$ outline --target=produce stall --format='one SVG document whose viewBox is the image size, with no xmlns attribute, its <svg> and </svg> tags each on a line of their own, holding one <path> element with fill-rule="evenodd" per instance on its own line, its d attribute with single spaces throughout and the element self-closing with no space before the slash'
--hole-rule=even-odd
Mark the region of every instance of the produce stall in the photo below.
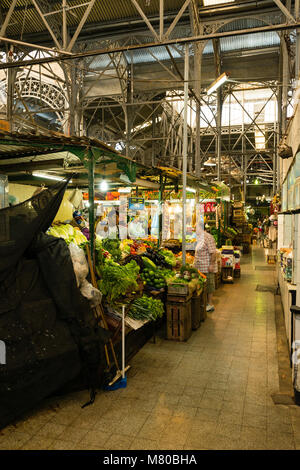
<svg viewBox="0 0 300 470">
<path fill-rule="evenodd" d="M 98 362 L 105 383 L 114 375 L 121 357 L 121 309 L 125 305 L 126 345 L 126 355 L 127 359 L 136 353 L 155 332 L 155 328 L 163 325 L 166 337 L 178 341 L 187 340 L 193 329 L 197 329 L 206 316 L 206 278 L 193 267 L 194 258 L 192 251 L 183 258 L 181 239 L 175 241 L 176 249 L 170 249 L 171 239 L 162 240 L 163 223 L 161 210 L 163 204 L 182 204 L 179 198 L 175 203 L 169 192 L 174 192 L 182 175 L 178 172 L 171 174 L 163 169 L 150 169 L 137 165 L 132 161 L 94 140 L 75 139 L 71 142 L 64 137 L 57 139 L 52 136 L 47 144 L 37 135 L 31 141 L 28 137 L 10 136 L 5 138 L 6 145 L 19 146 L 28 153 L 30 148 L 44 153 L 48 149 L 72 152 L 81 163 L 77 162 L 58 172 L 61 177 L 70 174 L 69 183 L 75 189 L 85 173 L 89 177 L 83 184 L 83 190 L 88 186 L 88 197 L 81 211 L 76 210 L 70 220 L 55 220 L 46 232 L 49 237 L 69 248 L 68 255 L 73 264 L 78 292 L 89 301 L 93 320 L 103 332 L 101 363 Z M 188 182 L 194 189 L 189 191 L 191 212 L 188 216 L 187 242 L 194 239 L 196 226 L 195 215 L 197 204 L 213 202 L 203 193 L 199 201 L 201 185 L 197 179 L 189 177 Z M 95 193 L 95 175 L 101 171 L 106 176 L 113 172 L 116 186 L 106 195 Z M 180 314 L 170 320 L 169 307 L 174 295 L 179 296 L 178 306 L 189 305 L 184 321 Z M 109 231 L 97 232 L 97 223 L 113 216 L 117 218 L 118 231 L 110 232 L 111 226 L 107 224 Z M 131 237 L 126 223 L 141 224 L 148 220 L 148 232 L 146 237 L 136 235 L 133 228 Z M 32 182 L 33 177 L 25 174 L 14 176 L 13 180 Z M 141 197 L 148 184 L 157 199 Z M 117 354 L 113 368 L 108 362 L 108 354 Z M 130 189 L 127 195 L 112 190 L 125 187 Z M 139 210 L 138 221 L 134 213 L 138 204 L 145 205 Z M 174 333 L 171 338 L 168 333 L 171 320 Z M 212 203 L 209 209 L 214 218 L 214 208 Z M 146 208 L 148 215 L 146 219 L 141 216 Z M 104 200 L 110 204 L 103 212 Z M 117 208 L 113 215 L 112 207 Z"/>
<path fill-rule="evenodd" d="M 95 243 L 95 271 L 98 279 L 97 283 L 99 290 L 103 296 L 102 302 L 106 316 L 107 323 L 113 334 L 114 341 L 118 344 L 120 328 L 122 305 L 126 306 L 126 315 L 125 320 L 128 334 L 144 327 L 146 323 L 153 322 L 159 323 L 165 314 L 167 296 L 180 289 L 184 291 L 184 297 L 189 298 L 193 295 L 200 297 L 205 288 L 205 276 L 201 275 L 191 264 L 182 265 L 180 256 L 176 256 L 169 250 L 165 248 L 159 248 L 155 242 L 134 241 L 129 239 L 124 240 L 112 239 L 102 239 L 96 234 Z M 73 244 L 77 235 L 75 228 L 72 234 L 71 226 L 62 225 L 49 228 L 49 233 L 58 237 L 62 231 L 67 244 Z M 204 308 L 204 300 L 201 305 L 197 304 L 195 308 L 200 316 L 200 310 Z M 88 243 L 87 239 L 82 243 L 77 239 L 84 251 Z M 196 330 L 197 321 L 195 320 L 193 324 Z"/>
</svg>

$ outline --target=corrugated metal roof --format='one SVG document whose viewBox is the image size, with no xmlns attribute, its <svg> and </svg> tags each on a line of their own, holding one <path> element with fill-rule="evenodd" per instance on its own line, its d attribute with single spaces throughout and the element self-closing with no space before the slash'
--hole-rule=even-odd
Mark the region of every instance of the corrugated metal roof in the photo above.
<svg viewBox="0 0 300 470">
<path fill-rule="evenodd" d="M 132 3 L 128 0 L 96 0 L 87 20 L 87 23 L 99 23 L 131 18 L 140 18 L 140 15 Z M 24 34 L 32 32 L 36 32 L 47 31 L 44 24 L 33 4 L 27 0 L 18 0 L 7 31 L 9 36 L 20 36 L 21 30 Z M 87 7 L 83 6 L 78 8 L 68 11 L 67 16 L 68 25 L 73 26 L 78 25 Z M 148 17 L 159 14 L 159 0 L 146 0 L 141 3 L 143 10 Z M 185 0 L 164 0 L 164 12 L 178 12 Z M 62 3 L 59 1 L 51 3 L 47 12 L 61 10 Z M 11 5 L 11 0 L 1 0 L 1 5 L 4 16 Z M 77 6 L 88 2 L 87 0 L 68 0 L 68 6 Z M 59 17 L 61 13 L 55 15 L 47 16 L 47 20 L 51 26 L 54 17 Z M 41 8 L 44 13 L 46 13 L 45 9 Z"/>
<path fill-rule="evenodd" d="M 254 49 L 273 47 L 280 46 L 280 40 L 278 34 L 275 32 L 263 32 L 259 33 L 249 34 L 241 36 L 222 38 L 220 40 L 220 44 L 221 52 L 228 52 L 237 50 Z M 203 52 L 205 54 L 213 54 L 213 48 L 212 41 L 209 41 Z"/>
<path fill-rule="evenodd" d="M 125 53 L 127 60 L 129 63 L 133 62 L 133 64 L 145 63 L 149 63 L 154 62 L 158 59 L 159 61 L 163 61 L 170 60 L 170 56 L 167 51 L 166 47 L 162 46 L 161 47 L 149 48 L 149 50 L 145 49 L 137 50 L 127 53 Z M 174 59 L 177 59 L 182 57 L 180 53 L 175 49 L 171 46 L 169 46 L 170 51 Z"/>
<path fill-rule="evenodd" d="M 130 0 L 96 0 L 86 23 L 106 23 L 111 21 L 126 20 L 133 18 L 140 18 L 140 15 Z M 34 5 L 29 0 L 18 0 L 7 30 L 7 35 L 20 37 L 21 32 L 25 33 L 45 31 L 45 27 Z M 220 40 L 222 52 L 237 50 L 252 49 L 263 47 L 273 47 L 279 45 L 279 37 L 277 33 L 258 33 L 254 34 L 236 37 L 224 38 Z M 169 56 L 164 46 L 156 49 L 136 51 L 132 53 L 125 53 L 128 62 L 131 63 L 131 57 L 134 64 L 143 63 L 150 63 L 156 60 L 151 54 L 155 55 L 160 61 L 169 60 Z M 219 31 L 229 31 L 255 27 L 266 24 L 260 19 L 247 17 L 232 21 L 220 28 Z M 151 16 L 159 14 L 159 0 L 140 0 L 140 4 L 151 22 Z M 86 5 L 67 12 L 68 26 L 77 26 L 86 9 Z M 164 0 L 164 10 L 166 14 L 172 12 L 177 13 L 183 4 L 185 0 Z M 190 27 L 177 25 L 172 32 L 172 38 L 181 37 L 187 37 L 191 35 Z M 94 59 L 92 69 L 102 69 L 110 63 L 107 55 Z M 61 10 L 61 0 L 49 4 L 49 11 Z M 88 0 L 68 0 L 69 7 L 84 4 Z M 61 13 L 46 17 L 55 32 L 52 20 L 61 18 Z M 1 0 L 1 5 L 5 13 L 11 4 L 11 0 Z M 153 42 L 153 38 L 150 33 L 140 37 L 141 42 Z M 212 46 L 209 42 L 205 49 L 204 54 L 213 54 Z M 172 54 L 175 59 L 180 58 L 180 53 L 173 47 Z"/>
<path fill-rule="evenodd" d="M 229 31 L 239 30 L 258 27 L 276 23 L 276 20 L 274 20 L 274 17 L 270 17 L 270 21 L 268 24 L 267 20 L 268 16 L 265 16 L 266 20 L 266 22 L 255 17 L 251 18 L 247 17 L 248 18 L 240 18 L 236 20 L 232 21 L 230 21 L 219 29 L 218 32 Z"/>
</svg>

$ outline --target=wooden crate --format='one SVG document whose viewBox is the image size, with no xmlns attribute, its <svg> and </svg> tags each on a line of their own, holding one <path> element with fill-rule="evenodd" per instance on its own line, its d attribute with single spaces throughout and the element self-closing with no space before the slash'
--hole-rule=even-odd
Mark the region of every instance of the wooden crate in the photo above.
<svg viewBox="0 0 300 470">
<path fill-rule="evenodd" d="M 202 293 L 199 295 L 194 294 L 192 297 L 191 302 L 191 320 L 192 330 L 197 330 L 201 325 L 201 297 Z"/>
<path fill-rule="evenodd" d="M 171 340 L 182 341 L 186 341 L 191 335 L 192 329 L 191 306 L 191 297 L 188 298 L 168 296 L 166 304 L 167 328 L 166 337 Z M 183 301 L 180 299 L 184 299 Z"/>
<path fill-rule="evenodd" d="M 168 287 L 168 295 L 172 295 L 187 296 L 189 292 L 189 288 L 187 284 L 169 284 Z"/>
<path fill-rule="evenodd" d="M 205 285 L 202 291 L 201 298 L 201 302 L 200 317 L 200 321 L 203 322 L 206 320 L 207 316 L 206 308 L 207 306 L 207 289 L 206 285 Z"/>
<path fill-rule="evenodd" d="M 221 279 L 223 283 L 233 283 L 233 267 L 222 267 L 221 275 Z M 231 279 L 228 278 L 230 277 Z"/>
<path fill-rule="evenodd" d="M 219 272 L 215 273 L 215 289 L 218 289 L 220 285 L 221 281 L 221 274 L 222 273 Z"/>
<path fill-rule="evenodd" d="M 194 330 L 198 329 L 201 324 L 201 322 L 205 321 L 205 320 L 207 316 L 206 310 L 207 302 L 207 290 L 205 285 L 202 289 L 201 293 L 198 296 L 195 292 L 193 296 L 192 295 L 191 304 L 192 326 L 192 330 Z"/>
</svg>

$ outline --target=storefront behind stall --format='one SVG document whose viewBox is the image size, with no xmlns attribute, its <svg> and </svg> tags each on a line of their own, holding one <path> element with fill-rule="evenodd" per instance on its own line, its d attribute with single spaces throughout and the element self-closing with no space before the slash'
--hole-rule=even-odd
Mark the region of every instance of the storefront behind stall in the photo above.
<svg viewBox="0 0 300 470">
<path fill-rule="evenodd" d="M 278 227 L 277 260 L 278 281 L 279 285 L 284 313 L 286 331 L 290 353 L 290 358 L 293 372 L 293 376 L 295 395 L 297 403 L 300 404 L 300 375 L 297 371 L 297 364 L 299 360 L 300 328 L 300 316 L 298 310 L 300 303 L 300 154 L 299 150 L 300 142 L 299 132 L 300 126 L 300 112 L 299 103 L 296 104 L 294 114 L 289 123 L 284 137 L 279 147 L 279 154 L 281 157 L 279 162 L 281 181 L 281 207 L 278 217 Z"/>
</svg>

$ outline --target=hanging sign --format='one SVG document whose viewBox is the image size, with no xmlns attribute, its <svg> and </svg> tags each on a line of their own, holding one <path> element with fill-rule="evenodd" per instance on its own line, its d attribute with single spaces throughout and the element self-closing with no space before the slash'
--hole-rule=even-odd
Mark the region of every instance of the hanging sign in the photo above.
<svg viewBox="0 0 300 470">
<path fill-rule="evenodd" d="M 144 198 L 132 197 L 130 198 L 129 199 L 129 209 L 132 210 L 136 211 L 140 210 L 144 210 L 145 206 L 145 202 Z"/>
</svg>

